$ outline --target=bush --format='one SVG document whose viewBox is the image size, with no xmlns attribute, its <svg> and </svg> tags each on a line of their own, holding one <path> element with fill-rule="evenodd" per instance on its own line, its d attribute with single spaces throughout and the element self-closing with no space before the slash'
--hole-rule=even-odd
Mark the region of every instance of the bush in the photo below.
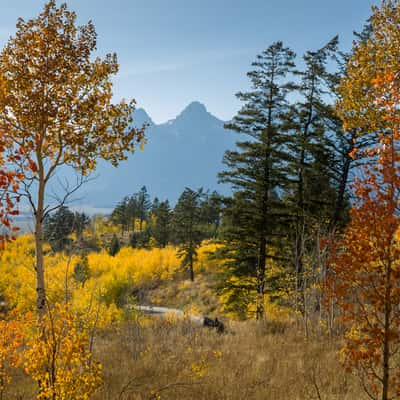
<svg viewBox="0 0 400 400">
<path fill-rule="evenodd" d="M 82 284 L 82 287 L 84 287 L 85 283 L 90 277 L 90 270 L 89 265 L 88 258 L 86 254 L 82 255 L 79 260 L 76 264 L 74 268 L 74 279 L 78 282 Z"/>
<path fill-rule="evenodd" d="M 109 254 L 112 256 L 114 256 L 119 252 L 121 247 L 120 244 L 118 237 L 117 237 L 115 233 L 112 238 L 109 250 Z"/>
<path fill-rule="evenodd" d="M 118 307 L 122 307 L 127 304 L 129 296 L 130 296 L 131 292 L 132 285 L 128 281 L 123 278 L 115 278 L 110 282 L 109 282 L 107 286 L 102 293 L 101 298 L 107 306 L 114 304 Z"/>
</svg>

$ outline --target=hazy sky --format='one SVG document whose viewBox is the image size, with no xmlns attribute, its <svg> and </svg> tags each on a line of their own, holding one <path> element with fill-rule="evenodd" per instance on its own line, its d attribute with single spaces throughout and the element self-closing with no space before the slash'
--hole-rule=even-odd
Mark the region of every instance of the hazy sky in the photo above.
<svg viewBox="0 0 400 400">
<path fill-rule="evenodd" d="M 69 7 L 77 12 L 80 24 L 92 19 L 98 32 L 98 54 L 116 51 L 121 65 L 119 76 L 115 81 L 114 93 L 116 97 L 135 98 L 140 107 L 144 107 L 156 122 L 163 122 L 174 117 L 192 100 L 198 100 L 204 103 L 210 112 L 223 119 L 230 119 L 239 108 L 239 103 L 233 94 L 248 87 L 246 74 L 255 55 L 276 40 L 282 40 L 300 56 L 306 50 L 319 48 L 333 36 L 339 33 L 343 48 L 348 49 L 351 45 L 353 30 L 360 30 L 369 15 L 371 4 L 379 4 L 376 0 L 161 0 L 68 0 Z M 0 25 L 0 45 L 4 44 L 8 36 L 14 32 L 17 17 L 29 18 L 36 16 L 42 8 L 44 0 L 1 0 Z"/>
</svg>

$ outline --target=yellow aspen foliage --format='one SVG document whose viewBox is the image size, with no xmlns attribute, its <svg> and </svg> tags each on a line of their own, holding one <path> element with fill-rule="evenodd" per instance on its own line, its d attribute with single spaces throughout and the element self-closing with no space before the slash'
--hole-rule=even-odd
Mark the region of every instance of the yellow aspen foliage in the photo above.
<svg viewBox="0 0 400 400">
<path fill-rule="evenodd" d="M 256 288 L 256 277 L 238 277 L 232 276 L 225 280 L 225 288 L 220 292 L 219 299 L 222 306 L 222 311 L 232 319 L 241 319 L 255 318 L 257 313 L 259 298 Z M 263 304 L 263 308 L 268 314 L 268 319 L 276 321 L 281 320 L 289 322 L 293 320 L 294 314 L 289 302 L 290 294 L 287 289 L 293 283 L 289 281 L 289 276 L 281 266 L 272 261 L 268 261 L 265 276 L 266 281 L 274 280 L 278 282 L 276 289 L 272 290 L 264 295 Z M 214 268 L 220 268 L 217 263 Z"/>
<path fill-rule="evenodd" d="M 45 279 L 47 290 L 47 299 L 49 304 L 68 303 L 70 310 L 79 315 L 87 326 L 95 326 L 100 329 L 109 326 L 126 317 L 125 305 L 136 301 L 130 296 L 135 289 L 151 284 L 172 281 L 181 269 L 181 263 L 177 256 L 176 248 L 169 246 L 164 248 L 138 249 L 124 246 L 115 257 L 111 257 L 107 251 L 93 252 L 87 254 L 87 278 L 84 285 L 77 277 L 74 269 L 81 261 L 81 256 L 77 254 L 54 253 L 46 244 L 44 260 L 46 264 Z M 10 310 L 14 310 L 21 314 L 35 310 L 35 280 L 34 237 L 28 234 L 19 236 L 16 240 L 7 244 L 4 251 L 0 253 L 0 295 L 4 296 Z M 194 268 L 197 273 L 206 275 L 220 272 L 221 264 L 219 260 L 209 259 L 209 255 L 215 251 L 217 245 L 205 242 L 198 250 L 199 256 Z M 198 282 L 195 288 L 208 297 L 213 295 L 211 285 L 208 280 Z M 190 283 L 183 280 L 179 285 L 179 292 L 184 298 L 192 289 Z M 226 298 L 222 296 L 219 300 L 224 306 Z"/>
<path fill-rule="evenodd" d="M 397 75 L 400 68 L 400 38 L 399 33 L 400 9 L 398 0 L 383 0 L 380 8 L 376 6 L 372 7 L 373 13 L 370 19 L 372 31 L 370 37 L 366 40 L 354 43 L 351 56 L 347 64 L 345 76 L 341 81 L 339 86 L 340 100 L 337 105 L 337 110 L 344 124 L 345 129 L 356 129 L 361 135 L 367 132 L 380 131 L 388 129 L 387 109 L 378 103 L 382 96 L 382 81 L 393 73 Z M 353 149 L 352 156 L 356 153 L 358 149 Z"/>
<path fill-rule="evenodd" d="M 89 346 L 89 332 L 83 328 L 79 320 L 66 306 L 57 305 L 44 315 L 41 321 L 36 324 L 35 329 L 28 337 L 27 342 L 28 348 L 25 352 L 24 368 L 26 373 L 39 383 L 39 388 L 36 399 L 71 400 L 88 400 L 102 383 L 102 366 L 93 359 Z"/>
<path fill-rule="evenodd" d="M 22 363 L 22 354 L 19 350 L 23 343 L 23 328 L 21 322 L 14 320 L 9 321 L 4 319 L 0 321 L 0 399 L 2 399 L 7 386 L 11 383 L 10 368 L 16 368 Z"/>
<path fill-rule="evenodd" d="M 45 247 L 45 260 L 47 267 L 45 278 L 47 289 L 47 297 L 49 304 L 68 302 L 73 310 L 79 314 L 88 316 L 90 320 L 96 319 L 99 327 L 103 327 L 121 318 L 123 314 L 116 303 L 112 293 L 118 291 L 123 287 L 128 288 L 134 285 L 142 285 L 152 281 L 170 280 L 181 266 L 176 254 L 176 249 L 172 247 L 160 249 L 135 249 L 125 246 L 115 257 L 111 257 L 106 251 L 88 254 L 88 262 L 89 276 L 84 286 L 74 277 L 74 267 L 80 260 L 79 255 L 68 255 L 61 253 L 52 253 L 49 248 Z M 35 302 L 34 239 L 32 235 L 21 235 L 13 242 L 7 244 L 4 250 L 0 255 L 0 293 L 4 296 L 9 308 L 22 314 L 35 309 Z M 105 301 L 108 295 L 111 296 L 109 301 Z"/>
<path fill-rule="evenodd" d="M 34 256 L 34 243 L 31 235 L 23 235 L 18 237 L 15 241 L 7 244 L 0 255 L 0 293 L 4 296 L 9 308 L 21 315 L 28 311 L 33 309 L 36 296 L 35 289 Z"/>
<path fill-rule="evenodd" d="M 213 254 L 221 247 L 221 245 L 208 241 L 204 241 L 197 251 L 197 258 L 195 266 L 195 270 L 203 272 L 216 272 L 220 271 L 222 266 L 220 260 L 210 257 Z"/>
</svg>

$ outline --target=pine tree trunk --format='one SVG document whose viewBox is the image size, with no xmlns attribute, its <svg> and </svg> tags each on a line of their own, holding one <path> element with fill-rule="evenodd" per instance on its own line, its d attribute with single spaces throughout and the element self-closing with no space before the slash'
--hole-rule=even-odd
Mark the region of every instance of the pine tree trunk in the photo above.
<svg viewBox="0 0 400 400">
<path fill-rule="evenodd" d="M 307 115 L 308 114 L 301 136 L 302 138 L 299 164 L 298 183 L 298 197 L 296 223 L 296 256 L 295 260 L 296 266 L 296 287 L 298 295 L 300 298 L 300 311 L 305 314 L 305 298 L 304 273 L 303 259 L 304 245 L 304 233 L 303 235 L 305 220 L 305 184 L 304 179 L 306 155 L 306 151 L 305 146 L 309 138 L 309 130 L 311 126 L 314 109 L 314 99 L 316 87 L 316 76 L 313 76 L 311 85 Z"/>
<path fill-rule="evenodd" d="M 193 283 L 194 280 L 194 276 L 193 263 L 193 257 L 192 252 L 189 257 L 189 265 L 190 279 Z"/>
<path fill-rule="evenodd" d="M 305 151 L 302 147 L 300 158 L 300 166 L 298 178 L 298 198 L 296 222 L 296 243 L 295 256 L 296 278 L 296 289 L 299 300 L 299 311 L 304 312 L 304 305 L 305 299 L 304 300 L 305 293 L 304 280 L 303 273 L 304 275 L 303 256 L 303 245 L 304 239 L 303 235 L 304 225 L 304 170 Z M 307 135 L 308 126 L 304 134 Z"/>
<path fill-rule="evenodd" d="M 343 213 L 344 201 L 344 197 L 347 185 L 350 168 L 350 165 L 352 161 L 351 157 L 347 153 L 344 168 L 342 173 L 338 192 L 334 211 L 331 223 L 330 231 L 335 230 L 341 218 Z M 353 149 L 353 145 L 349 151 L 349 152 Z"/>
<path fill-rule="evenodd" d="M 303 227 L 299 224 L 300 220 L 297 225 L 296 234 L 296 288 L 301 300 L 301 303 L 303 303 L 304 287 L 304 279 L 303 275 L 304 271 L 303 262 L 303 235 L 302 231 Z"/>
<path fill-rule="evenodd" d="M 259 254 L 257 270 L 257 285 L 258 295 L 256 312 L 256 316 L 257 320 L 264 319 L 265 315 L 264 299 L 265 283 L 266 254 L 266 241 L 265 237 L 261 237 L 259 245 Z"/>
</svg>

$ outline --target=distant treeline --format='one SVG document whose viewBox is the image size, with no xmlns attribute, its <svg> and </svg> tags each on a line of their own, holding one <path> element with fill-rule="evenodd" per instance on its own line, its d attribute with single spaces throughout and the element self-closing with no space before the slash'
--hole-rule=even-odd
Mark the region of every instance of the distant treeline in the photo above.
<svg viewBox="0 0 400 400">
<path fill-rule="evenodd" d="M 193 266 L 196 256 L 196 251 L 203 240 L 217 239 L 221 220 L 223 198 L 216 192 L 205 191 L 201 188 L 197 190 L 186 188 L 180 196 L 175 207 L 171 208 L 168 199 L 160 201 L 156 196 L 152 202 L 145 186 L 143 186 L 140 191 L 124 198 L 118 203 L 112 212 L 109 221 L 119 228 L 120 235 L 114 235 L 109 246 L 110 254 L 115 255 L 120 249 L 122 239 L 128 237 L 128 244 L 134 248 L 166 247 L 168 245 L 173 245 L 179 247 L 179 253 L 182 257 L 183 264 L 188 267 L 191 279 L 194 280 Z M 63 251 L 72 242 L 69 237 L 72 233 L 76 234 L 78 243 L 82 241 L 83 230 L 90 225 L 90 218 L 84 213 L 74 213 L 67 207 L 62 207 L 46 218 L 44 222 L 44 237 L 51 245 L 53 251 Z"/>
<path fill-rule="evenodd" d="M 164 247 L 169 244 L 177 245 L 185 241 L 187 236 L 196 235 L 200 240 L 216 238 L 220 223 L 222 199 L 216 191 L 211 193 L 202 189 L 196 190 L 186 188 L 180 196 L 175 207 L 171 208 L 170 203 L 168 199 L 160 201 L 156 196 L 152 202 L 145 186 L 140 191 L 124 198 L 117 205 L 111 215 L 111 221 L 120 227 L 122 235 L 126 232 L 131 233 L 131 246 L 136 247 L 147 247 L 151 238 L 153 238 L 152 246 Z"/>
</svg>

